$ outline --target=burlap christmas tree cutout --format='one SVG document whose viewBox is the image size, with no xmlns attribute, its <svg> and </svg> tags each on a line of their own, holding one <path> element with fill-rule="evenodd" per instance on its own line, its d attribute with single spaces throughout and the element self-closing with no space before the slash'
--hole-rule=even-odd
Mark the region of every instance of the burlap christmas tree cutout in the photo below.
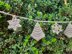
<svg viewBox="0 0 72 54">
<path fill-rule="evenodd" d="M 45 37 L 45 35 L 42 30 L 42 29 L 39 24 L 40 23 L 36 23 L 36 24 L 33 31 L 31 35 L 32 38 L 38 41 L 43 38 Z"/>
<path fill-rule="evenodd" d="M 65 31 L 64 32 L 65 35 L 69 38 L 71 38 L 72 36 L 72 26 L 71 22 L 70 22 L 67 27 Z"/>
</svg>

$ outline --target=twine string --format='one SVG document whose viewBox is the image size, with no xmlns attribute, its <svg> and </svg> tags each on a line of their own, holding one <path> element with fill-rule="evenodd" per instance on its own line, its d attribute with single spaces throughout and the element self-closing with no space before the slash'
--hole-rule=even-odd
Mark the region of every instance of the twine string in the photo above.
<svg viewBox="0 0 72 54">
<path fill-rule="evenodd" d="M 45 21 L 39 20 L 31 19 L 21 16 L 15 15 L 2 11 L 0 11 L 0 13 L 7 15 L 18 17 L 21 19 L 31 20 L 37 22 L 42 22 L 46 23 L 51 22 L 56 23 L 54 22 L 61 23 L 67 23 L 72 22 L 72 21 Z"/>
</svg>

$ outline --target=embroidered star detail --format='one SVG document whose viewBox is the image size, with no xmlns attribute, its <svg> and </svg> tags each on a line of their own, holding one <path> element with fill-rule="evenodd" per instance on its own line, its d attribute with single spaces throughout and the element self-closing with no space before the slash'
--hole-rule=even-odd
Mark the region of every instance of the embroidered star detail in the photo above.
<svg viewBox="0 0 72 54">
<path fill-rule="evenodd" d="M 12 19 L 12 20 L 7 21 L 9 24 L 8 29 L 13 29 L 15 31 L 19 28 L 21 27 L 20 22 L 19 18 L 18 20 L 14 15 Z"/>
<path fill-rule="evenodd" d="M 52 24 L 52 29 L 53 33 L 59 34 L 62 30 L 62 26 L 56 23 L 53 25 Z"/>
</svg>

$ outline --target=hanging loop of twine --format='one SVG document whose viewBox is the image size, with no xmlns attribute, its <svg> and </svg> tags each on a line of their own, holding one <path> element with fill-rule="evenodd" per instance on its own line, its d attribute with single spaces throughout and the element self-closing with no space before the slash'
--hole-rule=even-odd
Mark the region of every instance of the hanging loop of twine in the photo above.
<svg viewBox="0 0 72 54">
<path fill-rule="evenodd" d="M 31 20 L 35 22 L 41 22 L 46 23 L 50 22 L 55 23 L 55 22 L 60 23 L 67 23 L 72 22 L 72 21 L 47 21 L 37 20 L 31 19 L 24 17 L 15 15 L 2 11 L 0 11 L 0 13 L 7 15 L 9 15 L 13 17 L 13 16 L 18 17 L 21 19 Z"/>
</svg>

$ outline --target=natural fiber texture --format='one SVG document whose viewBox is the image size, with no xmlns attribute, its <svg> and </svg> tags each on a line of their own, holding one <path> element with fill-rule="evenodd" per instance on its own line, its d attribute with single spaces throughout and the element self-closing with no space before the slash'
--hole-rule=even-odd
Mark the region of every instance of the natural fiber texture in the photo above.
<svg viewBox="0 0 72 54">
<path fill-rule="evenodd" d="M 72 36 L 72 24 L 70 23 L 69 23 L 65 31 L 64 32 L 65 35 L 69 38 L 71 38 Z"/>
<path fill-rule="evenodd" d="M 45 37 L 45 35 L 42 30 L 42 29 L 39 24 L 40 23 L 36 23 L 36 24 L 33 31 L 31 35 L 31 37 L 38 41 L 43 38 Z"/>
<path fill-rule="evenodd" d="M 52 29 L 53 33 L 59 34 L 62 30 L 62 25 L 60 25 L 57 23 L 56 23 L 52 25 Z"/>
<path fill-rule="evenodd" d="M 46 23 L 50 22 L 55 23 L 55 22 L 60 23 L 67 23 L 72 22 L 72 21 L 45 21 L 39 20 L 31 19 L 24 17 L 18 15 L 18 17 L 16 14 L 15 17 L 21 18 L 19 19 L 30 20 L 36 22 L 41 22 Z M 14 16 L 14 15 L 3 11 L 0 11 L 0 13 L 7 15 Z"/>
<path fill-rule="evenodd" d="M 19 18 L 18 20 L 14 15 L 11 21 L 10 19 L 8 22 L 9 24 L 8 29 L 13 29 L 15 31 L 22 26 L 19 24 L 20 22 Z"/>
</svg>

